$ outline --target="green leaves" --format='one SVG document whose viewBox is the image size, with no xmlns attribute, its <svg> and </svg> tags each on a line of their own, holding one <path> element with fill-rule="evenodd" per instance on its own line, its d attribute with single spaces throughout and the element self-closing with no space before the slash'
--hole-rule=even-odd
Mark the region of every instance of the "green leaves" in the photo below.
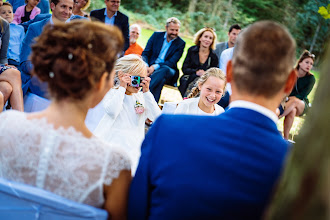
<svg viewBox="0 0 330 220">
<path fill-rule="evenodd" d="M 324 18 L 326 19 L 330 19 L 330 5 L 329 3 L 326 9 L 324 6 L 319 7 L 318 13 Z"/>
</svg>

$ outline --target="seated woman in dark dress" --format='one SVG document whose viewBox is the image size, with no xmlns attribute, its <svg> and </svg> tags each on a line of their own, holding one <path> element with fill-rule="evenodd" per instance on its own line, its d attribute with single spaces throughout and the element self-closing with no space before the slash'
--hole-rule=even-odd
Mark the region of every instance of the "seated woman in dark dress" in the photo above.
<svg viewBox="0 0 330 220">
<path fill-rule="evenodd" d="M 293 124 L 294 118 L 296 116 L 301 116 L 306 113 L 309 107 L 309 101 L 307 97 L 311 91 L 315 83 L 315 77 L 310 71 L 313 67 L 315 56 L 308 51 L 306 49 L 301 55 L 298 61 L 296 66 L 297 74 L 298 79 L 291 93 L 287 99 L 284 110 L 280 115 L 279 118 L 285 117 L 283 125 L 283 135 L 285 139 L 288 139 L 290 130 Z"/>
<path fill-rule="evenodd" d="M 196 33 L 194 41 L 195 45 L 189 48 L 182 68 L 184 75 L 180 81 L 179 89 L 183 97 L 186 97 L 190 92 L 191 88 L 193 88 L 195 83 L 198 79 L 198 78 L 204 74 L 206 70 L 212 67 L 218 67 L 219 60 L 217 56 L 214 52 L 217 36 L 213 29 L 207 27 L 203 28 Z"/>
</svg>

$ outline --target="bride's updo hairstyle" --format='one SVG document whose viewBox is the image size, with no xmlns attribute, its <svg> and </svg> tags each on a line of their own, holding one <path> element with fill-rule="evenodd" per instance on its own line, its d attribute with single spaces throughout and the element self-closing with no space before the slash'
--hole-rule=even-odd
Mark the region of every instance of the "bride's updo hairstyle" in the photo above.
<svg viewBox="0 0 330 220">
<path fill-rule="evenodd" d="M 32 47 L 32 63 L 34 68 L 32 73 L 38 76 L 40 80 L 48 83 L 48 88 L 51 95 L 56 100 L 70 99 L 75 100 L 83 99 L 89 91 L 95 87 L 104 72 L 111 73 L 119 53 L 123 48 L 124 42 L 122 34 L 118 28 L 113 26 L 107 26 L 99 22 L 94 22 L 82 20 L 78 20 L 63 24 L 50 25 L 46 26 L 41 35 L 37 38 L 36 42 Z"/>
</svg>

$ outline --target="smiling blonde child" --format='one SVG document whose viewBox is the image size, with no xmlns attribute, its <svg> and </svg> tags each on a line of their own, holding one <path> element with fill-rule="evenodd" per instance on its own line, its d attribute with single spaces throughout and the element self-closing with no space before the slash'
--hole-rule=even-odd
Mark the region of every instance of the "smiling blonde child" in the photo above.
<svg viewBox="0 0 330 220">
<path fill-rule="evenodd" d="M 226 78 L 224 73 L 218 68 L 210 68 L 198 79 L 197 84 L 191 91 L 191 92 L 186 99 L 179 103 L 175 111 L 175 114 L 185 114 L 202 115 L 206 115 L 215 116 L 220 114 L 225 111 L 222 107 L 217 104 L 220 100 L 225 90 L 226 82 Z"/>
</svg>

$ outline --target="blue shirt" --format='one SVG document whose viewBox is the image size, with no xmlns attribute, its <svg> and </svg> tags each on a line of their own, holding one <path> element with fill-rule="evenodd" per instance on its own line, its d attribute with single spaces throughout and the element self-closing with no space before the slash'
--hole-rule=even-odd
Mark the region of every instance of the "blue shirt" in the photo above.
<svg viewBox="0 0 330 220">
<path fill-rule="evenodd" d="M 154 65 L 153 65 L 155 70 L 156 70 L 160 67 L 159 63 L 164 63 L 165 59 L 165 56 L 172 43 L 175 39 L 172 39 L 169 43 L 167 40 L 166 35 L 167 37 L 167 32 L 165 32 L 164 37 L 164 39 L 162 47 L 158 57 L 156 60 Z"/>
<path fill-rule="evenodd" d="M 21 41 L 22 43 L 25 35 L 24 29 L 22 26 L 12 23 L 10 23 L 10 37 L 8 50 L 7 55 L 8 59 L 10 59 L 20 62 L 20 58 L 19 58 L 21 46 Z"/>
<path fill-rule="evenodd" d="M 104 12 L 105 18 L 105 24 L 112 25 L 114 25 L 115 19 L 116 15 L 117 17 L 117 11 L 110 19 L 107 14 L 107 10 L 106 8 Z"/>
</svg>

